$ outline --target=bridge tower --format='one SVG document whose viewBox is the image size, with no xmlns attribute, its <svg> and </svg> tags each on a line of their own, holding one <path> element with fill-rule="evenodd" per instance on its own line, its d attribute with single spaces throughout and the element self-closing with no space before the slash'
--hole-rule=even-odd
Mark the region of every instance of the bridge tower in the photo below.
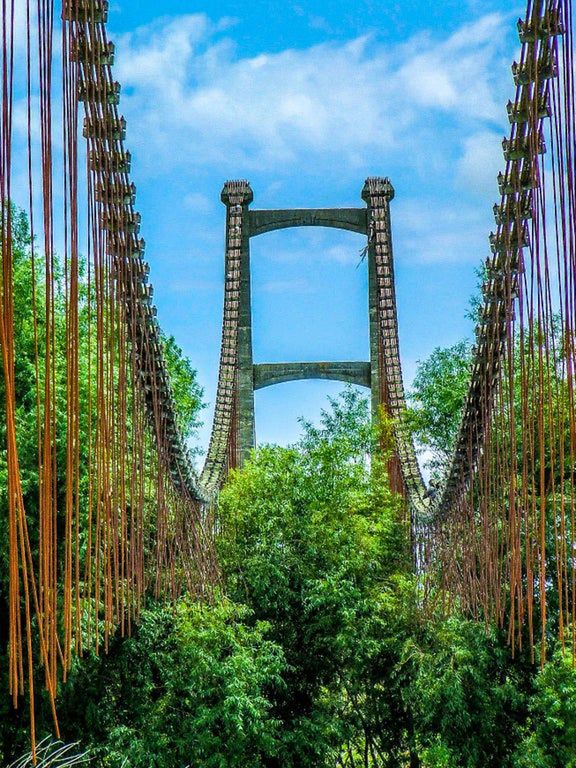
<svg viewBox="0 0 576 768">
<path fill-rule="evenodd" d="M 399 357 L 390 219 L 390 202 L 394 196 L 394 190 L 388 178 L 368 178 L 362 190 L 363 206 L 352 208 L 278 209 L 268 210 L 252 210 L 253 192 L 247 181 L 227 181 L 220 196 L 226 207 L 226 237 L 224 318 L 219 381 L 212 438 L 202 479 L 203 486 L 214 492 L 223 481 L 228 468 L 242 465 L 255 443 L 254 391 L 283 382 L 306 379 L 330 379 L 354 383 L 370 389 L 373 418 L 377 419 L 381 410 L 395 418 L 404 408 L 404 395 Z M 253 361 L 250 262 L 250 243 L 253 238 L 275 230 L 307 226 L 319 226 L 351 231 L 367 237 L 367 259 L 369 278 L 369 361 L 259 363 Z M 412 465 L 417 484 L 421 480 L 412 447 L 404 447 L 404 440 L 396 441 L 389 464 L 391 485 L 397 492 L 405 492 L 407 483 L 405 464 Z"/>
</svg>

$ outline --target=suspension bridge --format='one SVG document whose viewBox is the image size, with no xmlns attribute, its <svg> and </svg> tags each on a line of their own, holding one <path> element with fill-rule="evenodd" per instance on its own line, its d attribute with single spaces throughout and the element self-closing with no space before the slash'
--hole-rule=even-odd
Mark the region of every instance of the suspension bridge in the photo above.
<svg viewBox="0 0 576 768">
<path fill-rule="evenodd" d="M 15 344 L 12 167 L 14 36 L 14 4 L 3 0 L 2 116 L 0 169 L 2 188 L 2 282 L 0 314 L 9 547 L 8 633 L 11 695 L 15 706 L 28 689 L 34 742 L 34 670 L 41 665 L 57 725 L 56 691 L 75 654 L 105 646 L 113 632 L 129 633 L 146 590 L 170 600 L 184 588 L 202 596 L 219 578 L 213 543 L 217 495 L 231 469 L 241 466 L 254 446 L 254 390 L 288 380 L 322 378 L 352 382 L 370 389 L 374 420 L 385 414 L 393 424 L 388 472 L 391 488 L 403 497 L 411 527 L 416 567 L 475 617 L 507 627 L 511 649 L 527 646 L 544 661 L 550 626 L 566 644 L 574 644 L 576 605 L 575 523 L 576 505 L 576 418 L 574 385 L 576 302 L 575 130 L 572 3 L 568 0 L 531 0 L 518 26 L 520 54 L 512 66 L 514 92 L 506 107 L 511 131 L 503 142 L 503 166 L 497 180 L 494 231 L 490 234 L 469 389 L 453 454 L 441 486 L 426 488 L 403 415 L 406 407 L 398 337 L 392 240 L 394 186 L 386 177 L 370 177 L 360 188 L 357 208 L 260 210 L 253 207 L 253 191 L 247 181 L 226 181 L 222 193 L 226 219 L 225 290 L 221 352 L 212 432 L 204 468 L 197 474 L 179 424 L 145 254 L 119 88 L 113 73 L 115 49 L 107 34 L 107 0 L 63 0 L 61 10 L 65 206 L 61 222 L 55 218 L 52 91 L 55 7 L 49 0 L 27 1 L 28 132 L 40 131 L 40 174 L 33 172 L 31 138 L 28 144 L 37 439 L 38 499 L 32 506 L 21 473 L 19 397 L 14 364 L 21 352 Z M 370 345 L 369 360 L 303 363 L 255 363 L 253 358 L 250 265 L 250 240 L 269 231 L 306 226 L 330 227 L 359 233 L 366 238 Z M 65 377 L 57 377 L 56 284 L 60 274 L 54 246 L 56 227 L 64 231 Z M 86 345 L 89 383 L 84 391 L 79 375 L 80 353 Z M 550 621 L 546 594 L 555 583 L 559 602 Z M 82 275 L 81 244 L 88 247 L 87 279 Z M 41 221 L 34 217 L 35 190 L 41 191 Z M 81 232 L 80 205 L 87 198 L 87 227 Z M 65 463 L 65 489 L 57 489 L 58 468 Z M 39 100 L 34 109 L 31 82 L 38 78 Z M 78 169 L 86 156 L 86 190 Z"/>
</svg>

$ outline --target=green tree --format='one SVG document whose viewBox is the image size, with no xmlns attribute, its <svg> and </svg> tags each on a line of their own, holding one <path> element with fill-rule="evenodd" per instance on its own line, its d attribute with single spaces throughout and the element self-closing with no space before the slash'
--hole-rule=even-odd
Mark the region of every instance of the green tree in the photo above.
<svg viewBox="0 0 576 768">
<path fill-rule="evenodd" d="M 431 453 L 428 463 L 434 474 L 438 475 L 445 466 L 452 452 L 459 427 L 461 414 L 470 380 L 471 349 L 467 341 L 461 341 L 451 347 L 435 349 L 427 360 L 419 364 L 409 397 L 410 406 L 406 416 L 417 444 Z"/>
<path fill-rule="evenodd" d="M 191 362 L 183 353 L 182 349 L 178 346 L 174 337 L 163 334 L 162 339 L 164 356 L 169 374 L 172 392 L 176 408 L 177 423 L 183 436 L 188 439 L 196 437 L 198 428 L 202 425 L 199 419 L 200 412 L 206 406 L 203 400 L 204 392 L 197 379 L 197 373 Z"/>
<path fill-rule="evenodd" d="M 36 560 L 38 543 L 38 503 L 39 489 L 38 466 L 38 420 L 42 421 L 45 344 L 45 260 L 36 247 L 33 251 L 28 219 L 25 213 L 14 210 L 12 251 L 13 275 L 16 415 L 19 456 L 24 500 L 33 555 Z M 55 399 L 56 468 L 56 495 L 61 525 L 65 506 L 66 431 L 66 298 L 63 266 L 55 259 L 53 344 Z M 88 445 L 89 396 L 91 391 L 94 404 L 96 344 L 90 350 L 88 340 L 88 288 L 85 265 L 82 261 L 79 291 L 79 370 L 81 475 L 80 480 L 81 514 L 86 514 L 89 472 Z M 195 372 L 172 338 L 164 340 L 168 372 L 173 378 L 173 392 L 178 422 L 186 436 L 193 436 L 202 404 L 202 391 L 197 382 Z M 6 428 L 4 419 L 0 419 L 0 614 L 8 616 L 8 544 Z M 26 706 L 13 712 L 8 696 L 0 697 L 0 755 L 4 752 L 7 757 L 23 752 L 28 739 Z M 7 621 L 0 621 L 0 688 L 7 691 L 7 652 L 8 632 Z M 4 381 L 0 374 L 0 402 L 4 400 Z M 40 672 L 37 691 L 43 688 Z"/>
<path fill-rule="evenodd" d="M 576 768 L 576 683 L 571 661 L 558 655 L 537 675 L 523 657 L 512 660 L 502 634 L 461 617 L 454 606 L 448 616 L 439 610 L 433 590 L 424 601 L 420 582 L 412 574 L 407 520 L 402 501 L 390 493 L 385 474 L 386 457 L 370 456 L 373 438 L 368 402 L 350 387 L 323 412 L 318 427 L 304 422 L 302 440 L 291 448 L 266 446 L 256 451 L 242 470 L 233 473 L 221 495 L 218 510 L 218 547 L 226 584 L 226 596 L 216 595 L 208 605 L 185 598 L 170 607 L 149 603 L 132 638 L 114 637 L 108 656 L 77 659 L 58 703 L 64 738 L 80 740 L 100 768 L 308 768 Z M 468 380 L 470 350 L 465 343 L 435 353 L 418 369 L 410 415 L 419 443 L 433 452 L 433 471 L 440 471 L 453 445 Z M 17 215 L 15 245 L 18 418 L 25 488 L 32 521 L 37 497 L 35 347 L 31 292 L 30 238 L 25 217 Z M 171 337 L 163 342 L 183 433 L 193 437 L 202 397 L 194 372 Z M 26 749 L 25 716 L 10 711 L 6 696 L 0 712 L 0 736 L 5 760 Z M 63 288 L 56 286 L 57 383 L 64 382 L 65 313 Z M 89 390 L 84 286 L 81 328 L 80 375 L 84 414 Z M 6 531 L 0 527 L 0 600 L 6 601 Z M 39 350 L 42 356 L 42 264 L 37 265 Z M 57 415 L 61 435 L 65 410 L 59 404 Z M 50 722 L 40 702 L 39 725 Z M 6 661 L 0 657 L 0 674 L 6 674 Z"/>
<path fill-rule="evenodd" d="M 525 718 L 532 668 L 525 658 L 512 660 L 503 635 L 475 620 L 466 620 L 455 613 L 448 617 L 429 615 L 427 622 L 422 622 L 404 644 L 403 661 L 410 669 L 410 680 L 403 695 L 413 716 L 415 734 L 423 768 L 507 768 L 512 766 L 512 754 Z"/>
<path fill-rule="evenodd" d="M 516 751 L 514 768 L 576 768 L 576 671 L 571 653 L 559 649 L 551 659 L 538 674 L 535 681 L 535 691 L 530 701 L 530 716 L 526 724 L 524 737 Z"/>
<path fill-rule="evenodd" d="M 350 389 L 324 412 L 318 428 L 305 423 L 303 439 L 294 448 L 263 447 L 232 479 L 220 497 L 221 533 L 219 548 L 230 596 L 247 603 L 257 617 L 270 623 L 270 637 L 283 648 L 288 667 L 282 676 L 285 686 L 272 692 L 275 716 L 281 721 L 282 757 L 270 765 L 286 768 L 313 766 L 381 768 L 508 768 L 526 710 L 531 669 L 523 660 L 511 661 L 504 637 L 499 632 L 487 632 L 484 625 L 433 609 L 434 596 L 424 601 L 417 579 L 411 575 L 401 501 L 390 493 L 382 468 L 384 456 L 367 463 L 370 429 L 367 404 Z"/>
<path fill-rule="evenodd" d="M 206 605 L 184 598 L 173 609 L 155 605 L 143 612 L 139 626 L 130 639 L 117 638 L 107 656 L 76 661 L 71 679 L 63 691 L 59 708 L 68 738 L 77 738 L 90 748 L 96 765 L 117 768 L 256 768 L 278 752 L 278 723 L 271 714 L 271 705 L 266 693 L 269 688 L 282 685 L 280 675 L 285 666 L 281 650 L 267 638 L 270 629 L 264 622 L 254 621 L 249 610 L 217 595 L 212 604 Z"/>
<path fill-rule="evenodd" d="M 356 739 L 358 729 L 364 731 L 357 702 L 365 697 L 368 677 L 359 667 L 373 652 L 382 624 L 383 595 L 398 573 L 408 568 L 406 527 L 402 522 L 401 506 L 382 480 L 382 467 L 370 467 L 366 457 L 371 437 L 368 402 L 349 389 L 322 414 L 319 428 L 305 423 L 303 438 L 295 448 L 264 447 L 256 451 L 241 471 L 235 473 L 220 496 L 219 510 L 221 525 L 219 551 L 230 597 L 248 603 L 257 618 L 271 623 L 271 638 L 282 647 L 288 666 L 283 676 L 284 686 L 274 692 L 274 714 L 282 723 L 282 759 L 270 764 L 284 767 L 329 765 L 344 742 Z"/>
</svg>

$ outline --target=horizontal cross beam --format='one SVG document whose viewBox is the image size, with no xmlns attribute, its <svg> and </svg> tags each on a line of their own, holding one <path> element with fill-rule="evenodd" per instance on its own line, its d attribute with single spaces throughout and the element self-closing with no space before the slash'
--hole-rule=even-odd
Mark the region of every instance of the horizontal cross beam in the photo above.
<svg viewBox="0 0 576 768">
<path fill-rule="evenodd" d="M 253 365 L 254 377 L 254 390 L 281 383 L 290 381 L 314 379 L 329 379 L 351 383 L 370 388 L 371 384 L 371 367 L 369 362 L 290 362 L 288 363 L 271 363 L 257 364 Z"/>
<path fill-rule="evenodd" d="M 290 209 L 268 210 L 249 210 L 249 231 L 251 237 L 266 233 L 271 231 L 294 227 L 311 226 L 326 227 L 346 230 L 367 235 L 367 208 Z"/>
</svg>

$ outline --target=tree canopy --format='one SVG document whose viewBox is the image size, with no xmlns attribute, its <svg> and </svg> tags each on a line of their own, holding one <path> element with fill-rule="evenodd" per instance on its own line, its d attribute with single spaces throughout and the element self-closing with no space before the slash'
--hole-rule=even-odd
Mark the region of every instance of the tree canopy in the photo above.
<svg viewBox="0 0 576 768">
<path fill-rule="evenodd" d="M 407 518 L 403 501 L 388 489 L 385 457 L 369 456 L 374 442 L 368 401 L 351 387 L 328 403 L 317 424 L 302 422 L 302 439 L 291 447 L 260 446 L 241 470 L 232 472 L 216 508 L 217 545 L 223 579 L 221 586 L 202 602 L 188 594 L 167 605 L 148 598 L 131 637 L 113 636 L 108 654 L 97 657 L 91 650 L 74 660 L 67 684 L 60 686 L 58 704 L 63 738 L 78 745 L 96 768 L 414 768 L 576 768 L 576 670 L 560 648 L 540 671 L 521 653 L 512 658 L 503 632 L 446 608 L 442 595 L 413 574 Z M 464 343 L 436 351 L 418 368 L 409 417 L 420 445 L 431 451 L 431 469 L 439 473 L 454 441 L 467 382 L 470 348 Z M 25 494 L 33 511 L 38 489 L 36 451 L 35 330 L 30 300 L 32 259 L 26 219 L 16 217 L 14 263 L 17 276 L 15 302 L 19 353 L 16 368 L 22 459 Z M 194 369 L 172 338 L 163 339 L 181 429 L 193 439 L 203 398 Z M 13 711 L 6 696 L 0 705 L 0 757 L 5 763 L 25 753 L 28 735 L 25 710 Z M 0 602 L 6 603 L 7 536 L 5 514 L 0 514 Z M 80 387 L 84 403 L 82 429 L 86 429 L 88 394 L 88 346 L 81 348 Z M 56 344 L 65 344 L 64 294 L 56 288 Z M 46 701 L 38 701 L 39 736 L 50 733 L 51 723 Z M 0 622 L 0 675 L 6 675 L 6 627 Z M 0 431 L 0 475 L 5 476 L 4 434 Z M 6 507 L 5 483 L 0 482 L 0 507 Z M 54 375 L 66 376 L 61 360 Z"/>
</svg>

